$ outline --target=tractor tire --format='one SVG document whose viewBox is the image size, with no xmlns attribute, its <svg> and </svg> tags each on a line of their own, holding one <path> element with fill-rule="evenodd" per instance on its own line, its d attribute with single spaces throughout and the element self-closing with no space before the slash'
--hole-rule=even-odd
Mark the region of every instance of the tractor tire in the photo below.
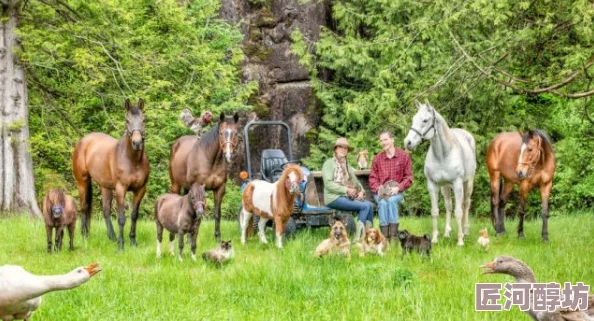
<svg viewBox="0 0 594 321">
<path fill-rule="evenodd" d="M 295 236 L 297 228 L 297 225 L 294 219 L 291 216 L 288 221 L 286 225 L 284 237 L 284 239 L 293 239 Z M 275 232 L 275 227 L 273 223 L 273 229 Z M 274 234 L 276 237 L 276 232 Z"/>
</svg>

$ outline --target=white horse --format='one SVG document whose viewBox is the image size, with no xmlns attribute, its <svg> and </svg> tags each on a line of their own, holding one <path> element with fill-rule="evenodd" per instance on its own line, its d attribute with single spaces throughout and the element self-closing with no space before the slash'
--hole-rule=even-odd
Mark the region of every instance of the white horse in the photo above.
<svg viewBox="0 0 594 321">
<path fill-rule="evenodd" d="M 475 141 L 472 135 L 465 130 L 457 128 L 450 129 L 445 120 L 428 102 L 422 103 L 415 101 L 418 110 L 413 119 L 412 125 L 404 142 L 405 147 L 410 150 L 414 149 L 423 139 L 431 141 L 425 162 L 424 171 L 427 181 L 427 185 L 431 200 L 431 213 L 433 220 L 433 228 L 432 243 L 437 243 L 438 234 L 438 218 L 439 214 L 438 203 L 438 188 L 440 186 L 446 209 L 446 223 L 444 235 L 449 238 L 451 230 L 450 226 L 452 205 L 451 191 L 453 187 L 455 198 L 455 215 L 458 226 L 458 246 L 464 246 L 463 236 L 469 234 L 469 211 L 476 167 L 476 160 Z M 464 220 L 464 230 L 462 230 L 462 220 Z"/>
</svg>

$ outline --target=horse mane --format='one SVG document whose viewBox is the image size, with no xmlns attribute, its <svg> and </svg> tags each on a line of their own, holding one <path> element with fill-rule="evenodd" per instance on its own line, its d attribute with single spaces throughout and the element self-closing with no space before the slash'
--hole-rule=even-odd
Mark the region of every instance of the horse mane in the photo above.
<svg viewBox="0 0 594 321">
<path fill-rule="evenodd" d="M 65 195 L 62 189 L 57 188 L 55 189 L 51 189 L 48 194 L 48 197 L 47 195 L 49 201 L 52 206 L 58 205 L 65 206 Z"/>
<path fill-rule="evenodd" d="M 218 123 L 214 126 L 208 131 L 198 140 L 198 144 L 199 144 L 203 146 L 209 146 L 214 144 L 218 147 L 218 138 L 219 140 L 218 134 L 220 123 Z"/>
<path fill-rule="evenodd" d="M 548 161 L 548 156 L 553 153 L 553 147 L 550 139 L 548 135 L 543 130 L 539 129 L 530 130 L 522 135 L 522 143 L 527 144 L 529 140 L 536 136 L 541 139 L 541 147 L 544 152 L 541 155 L 543 160 L 543 164 Z"/>
<path fill-rule="evenodd" d="M 443 130 L 444 136 L 450 143 L 454 143 L 456 141 L 451 133 L 451 129 L 447 123 L 445 119 L 430 103 L 426 102 L 426 106 L 427 106 L 434 111 L 433 112 L 435 119 L 436 127 L 438 126 L 442 126 Z"/>
<path fill-rule="evenodd" d="M 300 183 L 303 179 L 303 174 L 300 166 L 293 164 L 288 164 L 279 179 L 275 182 L 276 190 L 274 197 L 273 203 L 274 207 L 273 212 L 278 214 L 282 217 L 287 217 L 291 215 L 293 208 L 293 203 L 296 196 L 292 197 L 286 187 L 285 182 L 290 173 L 293 172 L 298 175 L 297 179 Z"/>
</svg>

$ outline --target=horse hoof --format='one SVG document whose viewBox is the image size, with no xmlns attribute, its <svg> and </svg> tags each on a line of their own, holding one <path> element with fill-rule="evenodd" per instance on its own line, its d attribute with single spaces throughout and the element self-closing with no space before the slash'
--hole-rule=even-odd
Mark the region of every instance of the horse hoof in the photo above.
<svg viewBox="0 0 594 321">
<path fill-rule="evenodd" d="M 522 239 L 521 240 L 525 239 L 525 235 L 523 234 L 519 234 L 518 237 L 518 239 Z"/>
<path fill-rule="evenodd" d="M 458 241 L 457 246 L 462 247 L 464 246 L 464 242 L 459 242 Z"/>
<path fill-rule="evenodd" d="M 548 243 L 549 243 L 549 239 L 547 238 L 543 238 L 543 242 Z"/>
<path fill-rule="evenodd" d="M 132 246 L 136 247 L 137 245 L 137 243 L 135 239 L 131 239 L 130 241 L 131 245 Z"/>
</svg>

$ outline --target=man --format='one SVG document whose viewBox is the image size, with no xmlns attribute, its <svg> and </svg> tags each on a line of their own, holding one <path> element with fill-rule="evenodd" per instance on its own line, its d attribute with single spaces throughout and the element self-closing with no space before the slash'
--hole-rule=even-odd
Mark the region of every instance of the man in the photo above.
<svg viewBox="0 0 594 321">
<path fill-rule="evenodd" d="M 398 204 L 404 200 L 403 192 L 411 186 L 413 181 L 410 156 L 405 151 L 394 148 L 394 142 L 393 135 L 390 131 L 384 130 L 379 134 L 380 144 L 383 150 L 374 158 L 369 179 L 369 184 L 375 199 L 379 206 L 378 209 L 381 233 L 389 237 L 390 241 L 398 239 Z M 396 186 L 389 189 L 387 200 L 379 197 L 378 192 L 388 181 L 394 181 Z"/>
</svg>

